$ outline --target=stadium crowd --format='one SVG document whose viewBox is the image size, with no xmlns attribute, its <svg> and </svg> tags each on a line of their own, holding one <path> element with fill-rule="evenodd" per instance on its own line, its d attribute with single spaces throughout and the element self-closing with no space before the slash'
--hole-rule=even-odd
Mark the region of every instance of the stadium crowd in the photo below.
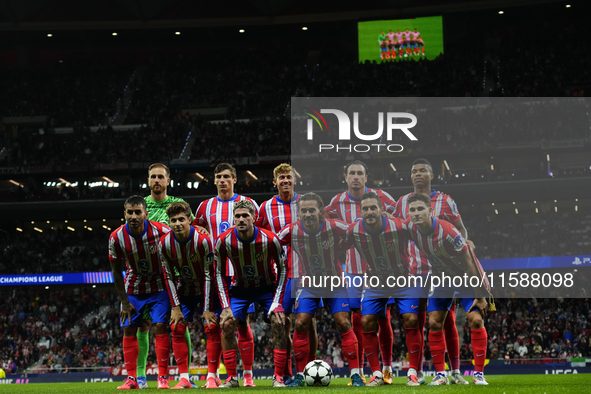
<svg viewBox="0 0 591 394">
<path fill-rule="evenodd" d="M 40 287 L 26 287 L 2 289 L 0 308 L 0 366 L 9 373 L 23 373 L 28 367 L 30 373 L 63 373 L 83 370 L 94 371 L 123 366 L 122 335 L 118 320 L 119 303 L 113 289 L 93 289 L 89 286 L 71 287 L 60 290 L 46 290 Z M 498 310 L 487 317 L 486 327 L 489 335 L 488 358 L 514 364 L 564 362 L 573 357 L 591 357 L 589 346 L 591 311 L 589 299 L 497 299 Z M 318 310 L 317 317 L 319 342 L 317 356 L 334 367 L 343 367 L 346 360 L 343 356 L 340 337 L 327 308 Z M 258 318 L 251 325 L 255 341 L 255 369 L 272 368 L 271 329 Z M 206 365 L 206 337 L 201 320 L 194 322 L 191 331 L 193 365 Z M 403 323 L 395 307 L 392 319 L 394 337 L 393 360 L 402 363 L 408 359 Z M 462 362 L 471 363 L 470 330 L 466 325 L 457 327 L 464 342 L 460 350 Z M 153 341 L 148 356 L 148 365 L 155 365 L 156 356 Z M 109 306 L 108 311 L 98 318 L 86 318 L 91 313 L 97 313 L 102 306 Z M 425 358 L 428 364 L 431 357 L 426 345 Z M 428 338 L 428 324 L 425 329 L 425 338 Z"/>
</svg>

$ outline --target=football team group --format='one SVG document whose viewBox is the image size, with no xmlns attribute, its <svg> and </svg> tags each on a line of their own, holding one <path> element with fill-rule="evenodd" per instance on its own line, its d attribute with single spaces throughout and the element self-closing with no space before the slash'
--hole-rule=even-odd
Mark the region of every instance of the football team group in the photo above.
<svg viewBox="0 0 591 394">
<path fill-rule="evenodd" d="M 194 318 L 203 319 L 207 342 L 208 372 L 205 388 L 239 388 L 237 368 L 239 351 L 242 362 L 244 387 L 253 387 L 254 342 L 249 320 L 256 303 L 263 309 L 265 322 L 271 324 L 274 370 L 273 387 L 299 387 L 305 385 L 303 373 L 307 363 L 315 359 L 318 345 L 315 317 L 318 307 L 329 308 L 340 336 L 343 357 L 349 364 L 352 386 L 376 386 L 392 384 L 392 353 L 394 336 L 391 324 L 391 307 L 396 304 L 404 325 L 409 364 L 407 386 L 426 384 L 423 372 L 424 327 L 428 316 L 430 353 L 437 373 L 429 385 L 468 384 L 460 372 L 459 342 L 455 319 L 456 304 L 463 304 L 471 330 L 471 344 L 474 356 L 474 384 L 487 385 L 483 372 L 487 348 L 487 335 L 483 320 L 489 308 L 486 298 L 491 290 L 486 285 L 455 292 L 424 291 L 413 287 L 396 288 L 357 280 L 367 274 L 379 279 L 412 275 L 423 278 L 439 274 L 485 276 L 454 201 L 450 196 L 432 189 L 433 169 L 427 160 L 417 158 L 410 169 L 414 191 L 396 200 L 384 191 L 367 187 L 368 168 L 361 160 L 346 163 L 344 174 L 347 190 L 335 195 L 327 206 L 317 193 L 297 194 L 294 190 L 297 172 L 287 163 L 280 164 L 273 170 L 273 183 L 279 192 L 259 206 L 253 199 L 233 192 L 237 177 L 235 167 L 226 163 L 219 164 L 214 172 L 217 195 L 202 202 L 194 213 L 187 202 L 167 194 L 171 171 L 163 164 L 155 163 L 148 170 L 149 197 L 131 196 L 124 203 L 125 224 L 112 232 L 109 241 L 109 257 L 115 285 L 121 301 L 121 319 L 125 367 L 128 377 L 119 389 L 146 388 L 146 363 L 149 346 L 149 330 L 153 327 L 158 368 L 158 389 L 170 388 L 167 378 L 171 343 L 181 379 L 173 389 L 195 388 L 189 373 L 191 346 L 188 325 Z M 316 278 L 347 277 L 336 289 L 316 285 Z M 222 355 L 228 378 L 222 383 L 218 375 Z M 366 355 L 373 376 L 363 377 Z M 450 374 L 446 373 L 445 352 L 450 360 Z M 295 359 L 295 376 L 292 365 L 292 351 Z"/>
</svg>

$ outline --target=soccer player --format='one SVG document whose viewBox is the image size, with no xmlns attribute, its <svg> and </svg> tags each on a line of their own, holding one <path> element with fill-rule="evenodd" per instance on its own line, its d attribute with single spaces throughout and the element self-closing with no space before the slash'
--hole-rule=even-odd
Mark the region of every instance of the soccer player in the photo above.
<svg viewBox="0 0 591 394">
<path fill-rule="evenodd" d="M 295 318 L 294 349 L 296 364 L 297 375 L 289 387 L 299 387 L 305 385 L 303 374 L 310 351 L 310 346 L 308 334 L 310 325 L 322 299 L 322 295 L 329 289 L 316 289 L 311 286 L 310 281 L 311 276 L 319 276 L 324 277 L 331 276 L 342 277 L 342 269 L 338 258 L 339 246 L 340 241 L 345 237 L 348 226 L 342 221 L 324 218 L 324 204 L 320 196 L 314 193 L 307 193 L 298 200 L 300 220 L 288 226 L 281 231 L 279 237 L 284 245 L 291 245 L 293 251 L 298 255 L 302 269 L 302 275 L 296 302 Z M 328 306 L 334 318 L 337 329 L 341 335 L 343 355 L 348 361 L 351 374 L 351 381 L 353 386 L 365 386 L 360 373 L 359 359 L 357 353 L 358 345 L 356 336 L 351 326 L 348 294 L 344 286 L 339 288 L 328 298 L 324 298 L 324 304 Z"/>
<path fill-rule="evenodd" d="M 384 206 L 384 214 L 392 216 L 396 210 L 396 202 L 388 193 L 375 189 L 367 188 L 368 168 L 363 162 L 356 160 L 346 164 L 344 176 L 349 189 L 335 196 L 325 210 L 326 217 L 339 219 L 350 225 L 361 218 L 360 199 L 366 192 L 376 192 Z M 353 326 L 359 345 L 358 352 L 360 369 L 363 373 L 364 357 L 363 331 L 361 321 L 361 301 L 362 287 L 350 286 L 348 290 Z M 348 249 L 346 257 L 345 273 L 354 281 L 354 277 L 364 273 L 365 263 L 356 249 Z M 384 379 L 388 385 L 392 383 L 391 364 L 392 345 L 388 354 L 386 348 L 382 353 L 384 367 Z M 389 329 L 387 336 L 393 336 L 390 324 L 383 323 L 385 331 Z"/>
<path fill-rule="evenodd" d="M 273 171 L 273 183 L 278 190 L 278 194 L 270 199 L 262 203 L 259 212 L 255 225 L 260 228 L 266 229 L 276 234 L 284 227 L 296 221 L 298 213 L 297 202 L 300 196 L 294 192 L 294 186 L 296 182 L 296 177 L 293 168 L 287 163 L 281 163 Z M 286 248 L 287 256 L 287 283 L 282 305 L 286 316 L 285 328 L 287 344 L 287 360 L 284 378 L 287 384 L 291 383 L 292 372 L 291 355 L 292 348 L 291 331 L 291 317 L 293 313 L 295 299 L 292 295 L 297 287 L 299 272 L 299 264 L 297 255 L 292 253 L 289 244 Z M 310 327 L 309 336 L 311 344 L 310 354 L 307 360 L 311 361 L 315 359 L 318 340 L 314 322 Z"/>
<path fill-rule="evenodd" d="M 262 306 L 271 322 L 273 337 L 275 370 L 272 387 L 285 387 L 283 377 L 287 356 L 285 332 L 285 316 L 281 305 L 285 289 L 286 279 L 285 254 L 279 240 L 273 233 L 255 226 L 256 209 L 251 201 L 237 201 L 233 209 L 235 227 L 228 230 L 221 235 L 216 243 L 215 250 L 216 278 L 218 284 L 220 300 L 223 308 L 220 318 L 220 325 L 222 329 L 222 341 L 223 357 L 229 378 L 219 388 L 234 388 L 239 387 L 236 368 L 237 360 L 237 347 L 235 335 L 238 321 L 247 323 L 248 307 L 255 302 Z M 234 267 L 233 285 L 231 290 L 225 281 L 227 262 Z M 252 370 L 244 370 L 244 376 L 251 376 L 250 386 L 254 386 L 252 379 Z"/>
<path fill-rule="evenodd" d="M 433 276 L 440 276 L 444 273 L 452 277 L 467 274 L 483 280 L 485 286 L 490 289 L 484 272 L 478 261 L 472 258 L 473 254 L 458 229 L 452 224 L 446 221 L 434 218 L 431 205 L 431 199 L 427 194 L 415 193 L 408 198 L 410 222 L 408 224 L 411 239 L 430 262 Z M 473 380 L 476 385 L 488 385 L 484 377 L 483 370 L 485 362 L 487 349 L 487 333 L 484 327 L 484 318 L 487 312 L 488 304 L 484 297 L 485 291 L 482 287 L 475 287 L 470 295 L 463 289 L 460 295 L 471 330 L 471 344 L 473 349 L 475 370 Z M 454 295 L 445 292 L 440 288 L 436 288 L 429 298 L 428 311 L 430 329 L 429 334 L 430 349 L 437 374 L 429 385 L 444 385 L 449 384 L 445 369 L 445 338 L 443 334 L 444 322 L 454 300 Z M 408 370 L 409 375 L 415 371 Z"/>
<path fill-rule="evenodd" d="M 190 205 L 183 201 L 172 202 L 166 211 L 169 223 L 172 231 L 163 236 L 159 242 L 159 249 L 161 258 L 169 267 L 174 268 L 177 273 L 177 291 L 169 294 L 172 303 L 174 316 L 176 311 L 176 320 L 171 318 L 172 344 L 181 379 L 175 389 L 191 388 L 188 359 L 187 355 L 190 351 L 185 340 L 184 334 L 188 322 L 192 322 L 194 314 L 206 316 L 207 352 L 207 360 L 219 360 L 221 353 L 221 333 L 218 323 L 220 309 L 218 297 L 207 297 L 211 304 L 204 302 L 206 294 L 217 294 L 217 287 L 215 283 L 213 261 L 213 250 L 211 242 L 207 236 L 199 233 L 191 224 L 192 211 Z M 217 364 L 208 362 L 207 387 L 213 388 L 217 387 L 216 378 Z"/>
<path fill-rule="evenodd" d="M 432 211 L 435 218 L 444 220 L 453 224 L 462 235 L 464 239 L 468 240 L 468 234 L 454 200 L 450 196 L 432 189 L 431 182 L 434 176 L 431 163 L 422 157 L 412 162 L 411 173 L 411 178 L 414 188 L 414 192 L 402 196 L 398 202 L 395 216 L 407 221 L 410 220 L 408 198 L 417 193 L 422 193 L 430 195 Z M 460 357 L 459 338 L 456 324 L 455 313 L 456 307 L 454 303 L 447 315 L 444 330 L 445 338 L 452 371 L 449 379 L 451 384 L 469 384 L 463 379 L 460 369 Z M 426 276 L 430 271 L 429 261 L 416 245 L 409 243 L 409 250 L 413 263 L 410 274 Z M 419 329 L 422 333 L 426 320 L 427 300 L 422 298 L 419 310 Z M 422 368 L 424 341 L 425 336 L 421 335 L 420 358 L 418 377 L 422 385 L 426 383 L 423 375 Z M 472 246 L 471 240 L 467 242 Z"/>
<path fill-rule="evenodd" d="M 412 33 L 415 40 L 416 45 L 415 46 L 415 52 L 417 56 L 422 50 L 422 55 L 425 56 L 424 51 L 424 43 L 421 37 L 420 38 L 420 33 L 416 27 Z"/>
<path fill-rule="evenodd" d="M 411 55 L 411 50 L 412 46 L 411 44 L 412 32 L 408 29 L 403 32 L 404 40 L 404 44 L 406 48 L 406 52 L 404 56 L 405 57 L 407 57 L 409 55 Z"/>
<path fill-rule="evenodd" d="M 202 226 L 209 230 L 212 245 L 215 245 L 219 236 L 234 225 L 233 208 L 238 201 L 247 200 L 251 202 L 258 212 L 258 205 L 251 198 L 234 193 L 234 186 L 237 180 L 237 175 L 236 170 L 231 164 L 225 163 L 219 163 L 214 170 L 214 183 L 217 189 L 217 196 L 202 202 L 199 206 L 195 214 L 194 226 Z M 251 329 L 246 320 L 238 322 L 238 345 L 245 371 L 251 371 L 254 363 L 254 341 Z M 226 269 L 227 277 L 224 279 L 229 287 L 234 273 L 232 266 L 228 261 Z M 244 378 L 246 387 L 253 383 L 252 374 L 245 374 Z M 210 359 L 209 362 L 215 362 L 218 369 L 219 366 L 219 358 L 217 362 Z M 216 381 L 220 385 L 219 377 Z M 206 331 L 210 329 L 206 325 Z M 209 387 L 209 383 L 205 385 Z"/>
<path fill-rule="evenodd" d="M 387 39 L 386 35 L 384 31 L 382 31 L 378 38 L 378 43 L 380 46 L 380 57 L 383 61 L 384 58 L 384 54 L 386 53 L 387 55 Z"/>
<path fill-rule="evenodd" d="M 382 203 L 376 193 L 371 192 L 363 194 L 360 204 L 363 219 L 353 224 L 348 228 L 346 246 L 355 248 L 361 255 L 364 261 L 368 264 L 371 274 L 384 280 L 389 277 L 409 277 L 410 259 L 408 252 L 409 234 L 405 224 L 400 218 L 388 219 L 383 216 Z M 383 285 L 364 289 L 362 304 L 362 321 L 365 349 L 373 375 L 367 386 L 380 386 L 385 384 L 379 361 L 379 345 L 377 332 L 378 316 L 385 317 L 388 303 L 392 299 L 398 306 L 401 315 L 404 321 L 404 327 L 406 331 L 406 342 L 409 354 L 410 369 L 417 369 L 420 343 L 417 313 L 419 304 L 419 293 L 410 288 L 394 289 L 385 287 Z M 407 386 L 419 386 L 417 375 L 408 375 Z M 381 329 L 380 336 L 384 333 Z"/>
<path fill-rule="evenodd" d="M 171 230 L 161 223 L 147 220 L 146 201 L 138 195 L 127 198 L 124 204 L 124 215 L 126 223 L 111 233 L 109 240 L 109 257 L 115 285 L 121 301 L 121 325 L 124 329 L 123 347 L 125 364 L 128 374 L 127 381 L 117 389 L 139 389 L 137 381 L 137 361 L 139 351 L 137 333 L 138 327 L 143 327 L 143 321 L 147 315 L 153 324 L 156 338 L 156 351 L 158 367 L 158 388 L 170 388 L 167 379 L 170 348 L 170 342 L 167 330 L 167 318 L 170 308 L 170 303 L 167 290 L 174 291 L 170 275 L 161 264 L 158 254 L 158 240 Z M 127 268 L 124 281 L 121 266 L 124 261 Z"/>
<path fill-rule="evenodd" d="M 165 211 L 171 203 L 178 201 L 184 201 L 183 199 L 167 195 L 167 188 L 170 183 L 170 171 L 168 167 L 161 163 L 153 163 L 148 169 L 148 185 L 151 191 L 150 195 L 144 198 L 146 202 L 148 214 L 148 220 L 159 222 L 168 226 L 168 217 Z M 138 339 L 139 351 L 137 366 L 137 381 L 140 389 L 148 387 L 145 372 L 149 347 L 149 333 L 151 322 L 149 319 L 145 319 L 142 327 L 139 328 L 137 334 Z M 192 349 L 189 330 L 184 333 L 188 348 Z M 191 362 L 191 351 L 189 350 L 188 357 L 188 361 L 189 367 Z M 191 379 L 190 381 L 193 387 L 198 387 Z"/>
</svg>

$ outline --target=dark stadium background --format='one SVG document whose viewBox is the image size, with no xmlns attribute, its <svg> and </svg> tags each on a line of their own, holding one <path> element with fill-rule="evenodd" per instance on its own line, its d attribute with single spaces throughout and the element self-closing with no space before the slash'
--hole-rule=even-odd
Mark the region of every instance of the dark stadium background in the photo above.
<svg viewBox="0 0 591 394">
<path fill-rule="evenodd" d="M 274 194 L 271 180 L 273 166 L 290 159 L 289 101 L 291 96 L 587 97 L 591 89 L 588 2 L 383 0 L 354 5 L 333 1 L 259 1 L 195 3 L 187 0 L 139 2 L 116 0 L 97 2 L 8 0 L 0 8 L 0 275 L 108 271 L 107 235 L 122 223 L 122 203 L 132 193 L 146 194 L 147 167 L 155 161 L 171 166 L 174 185 L 167 194 L 185 198 L 195 210 L 199 202 L 214 195 L 213 166 L 226 160 L 235 163 L 240 173 L 236 191 L 262 202 Z M 422 155 L 432 161 L 437 176 L 433 187 L 454 197 L 481 258 L 589 254 L 591 165 L 589 128 L 565 136 L 556 131 L 541 138 L 565 143 L 532 147 L 524 136 L 522 149 L 503 149 L 503 140 L 485 144 L 469 135 L 459 143 L 443 139 Z M 0 367 L 17 372 L 108 368 L 122 364 L 121 335 L 117 320 L 118 303 L 112 285 L 67 285 L 59 286 L 0 286 Z M 497 300 L 498 312 L 488 317 L 489 358 L 518 363 L 539 363 L 589 356 L 589 299 Z M 443 14 L 445 53 L 436 60 L 415 63 L 357 64 L 357 21 L 404 18 Z M 408 169 L 419 153 L 397 159 L 395 173 L 383 162 L 370 162 L 370 184 L 377 183 L 396 198 L 412 190 Z M 319 317 L 320 357 L 335 365 L 335 331 L 324 311 Z M 268 367 L 268 334 L 261 322 L 252 329 L 258 337 L 257 367 Z M 203 331 L 197 322 L 193 331 L 196 361 L 204 361 Z M 344 189 L 339 174 L 322 174 L 335 193 Z M 395 358 L 405 354 L 403 330 L 395 330 Z M 295 191 L 314 190 L 305 177 Z M 461 343 L 469 344 L 469 331 L 459 327 Z M 468 345 L 462 345 L 462 360 L 473 358 Z M 549 156 L 553 175 L 547 174 Z M 403 327 L 394 317 L 395 328 Z"/>
</svg>

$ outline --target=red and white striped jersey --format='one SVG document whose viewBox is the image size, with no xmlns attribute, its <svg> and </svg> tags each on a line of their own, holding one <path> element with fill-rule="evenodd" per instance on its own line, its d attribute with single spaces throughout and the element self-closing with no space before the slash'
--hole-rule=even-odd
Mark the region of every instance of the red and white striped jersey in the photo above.
<svg viewBox="0 0 591 394">
<path fill-rule="evenodd" d="M 283 245 L 291 245 L 292 250 L 297 254 L 300 260 L 301 272 L 301 276 L 341 276 L 342 272 L 342 267 L 337 254 L 344 249 L 339 243 L 341 239 L 345 239 L 348 225 L 340 220 L 328 219 L 325 218 L 316 234 L 310 234 L 304 229 L 304 225 L 300 220 L 282 229 L 279 234 L 279 239 Z"/>
<path fill-rule="evenodd" d="M 451 223 L 456 223 L 461 217 L 454 200 L 448 195 L 432 189 L 432 193 L 430 195 L 432 211 L 432 216 L 438 219 L 442 219 Z M 409 243 L 409 250 L 412 260 L 411 274 L 416 275 L 425 275 L 430 271 L 429 262 L 416 246 L 414 243 Z M 410 221 L 408 198 L 415 192 L 404 195 L 399 199 L 394 216 L 402 219 L 406 221 Z"/>
<path fill-rule="evenodd" d="M 199 206 L 195 214 L 195 218 L 192 225 L 199 225 L 209 230 L 212 245 L 215 245 L 219 236 L 234 225 L 233 210 L 234 205 L 237 201 L 244 200 L 248 200 L 254 204 L 258 216 L 259 207 L 257 203 L 251 198 L 237 194 L 235 194 L 232 198 L 226 201 L 220 199 L 217 196 L 202 202 Z M 232 266 L 228 264 L 227 269 L 228 277 L 234 274 Z"/>
<path fill-rule="evenodd" d="M 407 226 L 411 239 L 426 257 L 431 265 L 431 275 L 441 275 L 444 271 L 447 276 L 463 276 L 466 271 L 453 260 L 465 253 L 470 253 L 465 240 L 454 225 L 446 221 L 433 218 L 433 223 L 430 231 L 426 234 L 422 234 L 416 225 L 410 221 L 407 222 Z M 477 270 L 486 287 L 490 292 L 490 286 L 484 270 L 477 258 L 476 261 Z"/>
<path fill-rule="evenodd" d="M 327 207 L 325 207 L 325 214 L 327 218 L 340 219 L 349 225 L 362 218 L 361 212 L 360 201 L 354 198 L 350 195 L 349 191 L 345 191 L 335 196 Z M 356 249 L 351 249 L 347 251 L 345 272 L 352 274 L 363 274 L 365 266 L 360 254 Z M 397 203 L 389 194 L 381 190 L 376 189 L 366 188 L 366 192 L 374 192 L 379 196 L 384 206 L 384 211 L 393 215 L 396 210 Z"/>
<path fill-rule="evenodd" d="M 285 253 L 277 236 L 267 230 L 261 229 L 255 226 L 253 237 L 248 241 L 241 241 L 236 228 L 230 229 L 222 234 L 216 243 L 215 250 L 216 279 L 219 290 L 220 300 L 223 308 L 228 308 L 230 304 L 226 284 L 222 277 L 229 276 L 226 272 L 227 260 L 234 269 L 233 288 L 245 289 L 249 288 L 276 287 L 273 303 L 281 304 L 285 290 L 286 278 Z"/>
<path fill-rule="evenodd" d="M 191 227 L 189 238 L 183 242 L 179 241 L 173 231 L 171 231 L 162 237 L 159 242 L 159 251 L 163 264 L 167 264 L 170 268 L 175 268 L 179 275 L 176 279 L 176 291 L 170 291 L 171 302 L 173 307 L 180 304 L 178 296 L 196 296 L 204 294 L 205 298 L 210 300 L 209 295 L 212 288 L 212 280 L 214 280 L 213 251 L 211 243 L 208 237 L 196 231 L 194 227 Z M 208 304 L 203 306 L 205 311 L 209 311 Z"/>
<path fill-rule="evenodd" d="M 127 224 L 121 226 L 111 233 L 109 240 L 109 261 L 125 262 L 127 269 L 125 277 L 125 288 L 127 294 L 147 294 L 167 290 L 166 285 L 173 286 L 170 272 L 166 272 L 161 263 L 158 252 L 158 244 L 160 237 L 171 231 L 169 227 L 158 222 L 144 220 L 144 232 L 138 238 L 132 235 Z"/>
<path fill-rule="evenodd" d="M 400 219 L 389 219 L 382 217 L 381 233 L 373 235 L 367 231 L 364 220 L 360 220 L 350 226 L 347 232 L 347 236 L 345 246 L 349 248 L 354 247 L 361 255 L 363 259 L 368 265 L 372 275 L 381 277 L 394 276 L 408 276 L 410 268 L 410 257 L 408 253 L 408 244 L 410 240 L 408 230 L 405 223 Z"/>
<path fill-rule="evenodd" d="M 284 201 L 280 199 L 278 195 L 262 203 L 260 208 L 258 217 L 254 226 L 265 229 L 277 234 L 286 226 L 296 221 L 298 217 L 298 207 L 297 202 L 300 196 L 296 193 L 291 201 Z M 297 278 L 299 275 L 299 264 L 297 254 L 292 252 L 290 246 L 286 246 L 288 278 Z"/>
</svg>

